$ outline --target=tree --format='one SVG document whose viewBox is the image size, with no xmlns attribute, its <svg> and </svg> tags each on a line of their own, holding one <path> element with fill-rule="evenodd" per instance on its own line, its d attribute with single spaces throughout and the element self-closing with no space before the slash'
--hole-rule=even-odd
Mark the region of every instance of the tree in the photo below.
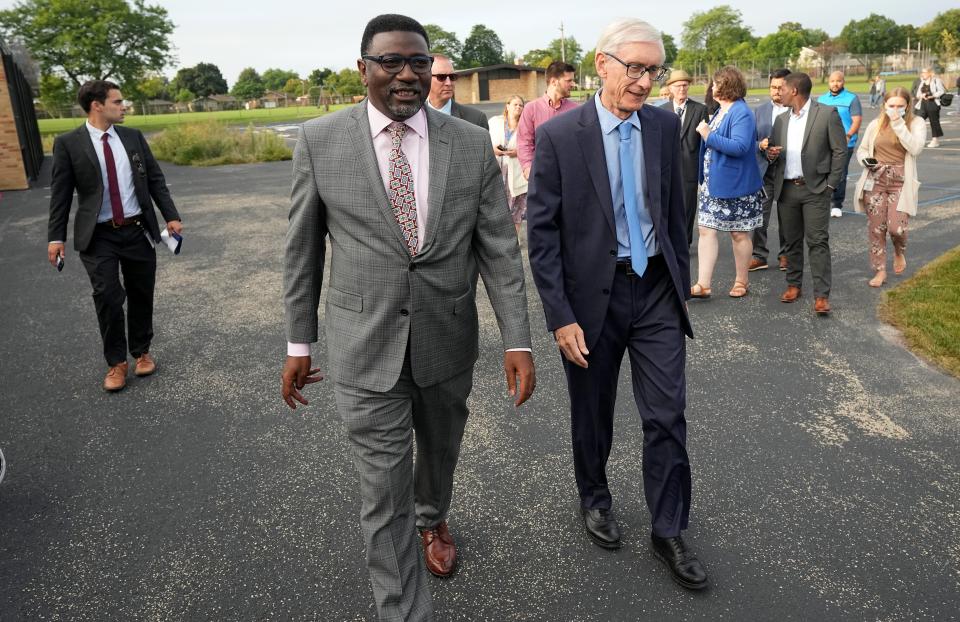
<svg viewBox="0 0 960 622">
<path fill-rule="evenodd" d="M 460 63 L 464 45 L 460 42 L 455 33 L 445 30 L 439 26 L 434 24 L 425 24 L 424 28 L 428 34 L 431 52 L 446 55 L 456 67 Z"/>
<path fill-rule="evenodd" d="M 179 103 L 190 103 L 196 99 L 196 95 L 187 89 L 184 88 L 179 91 L 176 96 L 176 101 Z"/>
<path fill-rule="evenodd" d="M 39 88 L 40 92 L 40 101 L 44 110 L 52 117 L 62 118 L 75 99 L 76 95 L 76 88 L 67 80 L 60 76 L 49 74 L 41 75 Z"/>
<path fill-rule="evenodd" d="M 246 101 L 258 99 L 264 95 L 265 89 L 262 77 L 254 68 L 248 67 L 241 71 L 233 87 L 231 92 L 233 96 L 242 101 Z"/>
<path fill-rule="evenodd" d="M 460 61 L 463 68 L 479 67 L 500 64 L 504 62 L 503 53 L 503 45 L 498 35 L 493 30 L 481 24 L 473 26 L 470 34 L 464 42 L 462 54 Z"/>
<path fill-rule="evenodd" d="M 845 46 L 843 42 L 837 39 L 827 39 L 814 48 L 820 59 L 821 71 L 820 82 L 825 83 L 828 75 L 826 69 L 832 66 L 832 61 L 835 56 L 845 51 Z"/>
<path fill-rule="evenodd" d="M 672 65 L 678 54 L 678 50 L 673 36 L 665 33 L 662 36 L 665 53 L 665 65 Z"/>
<path fill-rule="evenodd" d="M 840 33 L 839 38 L 845 45 L 848 51 L 857 54 L 884 54 L 897 51 L 905 41 L 901 27 L 894 21 L 886 17 L 873 13 L 861 20 L 851 20 Z"/>
<path fill-rule="evenodd" d="M 171 83 L 176 91 L 184 88 L 189 90 L 199 97 L 205 97 L 216 94 L 224 94 L 228 92 L 227 84 L 220 71 L 216 65 L 208 63 L 200 63 L 193 67 L 180 69 Z"/>
<path fill-rule="evenodd" d="M 163 7 L 145 5 L 144 0 L 133 0 L 132 5 L 125 0 L 22 0 L 11 9 L 0 11 L 0 35 L 9 39 L 13 33 L 22 40 L 41 67 L 44 74 L 64 74 L 77 86 L 90 79 L 110 79 L 122 84 L 133 84 L 149 71 L 160 71 L 171 61 L 169 37 L 174 27 Z"/>
<path fill-rule="evenodd" d="M 280 91 L 291 78 L 299 79 L 299 75 L 295 71 L 271 68 L 264 71 L 262 75 L 263 84 L 266 90 L 271 91 Z"/>
<path fill-rule="evenodd" d="M 582 59 L 582 48 L 573 37 L 566 37 L 564 42 L 560 37 L 553 40 L 548 44 L 547 51 L 554 61 L 564 60 L 564 57 L 566 62 L 574 66 L 578 66 Z M 565 57 L 561 47 L 565 42 Z"/>
<path fill-rule="evenodd" d="M 829 38 L 829 35 L 821 29 L 808 29 L 804 27 L 798 22 L 793 22 L 789 21 L 781 24 L 778 28 L 778 33 L 785 32 L 793 32 L 801 35 L 803 41 L 802 46 L 812 47 L 820 44 Z"/>
<path fill-rule="evenodd" d="M 323 84 L 326 79 L 334 72 L 328 68 L 324 68 L 322 69 L 315 69 L 308 75 L 307 80 L 310 84 L 318 86 Z"/>
<path fill-rule="evenodd" d="M 960 9 L 951 9 L 936 15 L 931 21 L 919 28 L 917 32 L 925 46 L 933 49 L 949 58 L 951 57 L 948 50 L 944 49 L 944 43 L 954 39 L 960 39 Z M 943 32 L 947 32 L 948 37 L 944 39 Z"/>
<path fill-rule="evenodd" d="M 297 97 L 305 93 L 305 85 L 304 81 L 297 78 L 290 78 L 283 87 L 282 91 L 291 97 Z"/>
<path fill-rule="evenodd" d="M 581 61 L 580 68 L 581 76 L 596 77 L 597 75 L 595 64 L 595 49 L 591 49 L 585 53 Z"/>
<path fill-rule="evenodd" d="M 554 59 L 550 52 L 545 49 L 532 49 L 523 55 L 524 64 L 537 67 L 547 67 Z"/>
<path fill-rule="evenodd" d="M 362 82 L 359 71 L 354 69 L 345 68 L 339 72 L 328 77 L 324 86 L 331 89 L 343 97 L 351 97 L 364 94 L 366 89 Z"/>
<path fill-rule="evenodd" d="M 727 5 L 722 5 L 704 12 L 695 12 L 684 24 L 681 38 L 683 49 L 692 52 L 708 65 L 708 71 L 716 68 L 726 62 L 729 51 L 742 42 L 752 40 L 750 29 L 743 24 L 741 12 Z"/>
<path fill-rule="evenodd" d="M 756 46 L 756 58 L 759 59 L 791 62 L 797 58 L 801 49 L 805 44 L 805 39 L 802 31 L 790 30 L 781 30 L 761 37 Z"/>
</svg>

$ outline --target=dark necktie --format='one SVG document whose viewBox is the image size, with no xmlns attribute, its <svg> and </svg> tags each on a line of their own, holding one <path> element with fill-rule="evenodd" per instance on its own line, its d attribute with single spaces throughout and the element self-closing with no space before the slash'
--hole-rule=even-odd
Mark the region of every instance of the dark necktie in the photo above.
<svg viewBox="0 0 960 622">
<path fill-rule="evenodd" d="M 685 109 L 684 107 L 677 107 L 676 110 L 677 115 L 679 116 L 682 121 L 683 117 Z"/>
<path fill-rule="evenodd" d="M 124 221 L 124 214 L 120 194 L 115 162 L 112 150 L 109 144 L 110 134 L 104 133 L 102 137 L 104 156 L 106 166 L 108 182 L 108 189 L 111 205 L 113 222 L 115 226 L 121 226 Z"/>
</svg>

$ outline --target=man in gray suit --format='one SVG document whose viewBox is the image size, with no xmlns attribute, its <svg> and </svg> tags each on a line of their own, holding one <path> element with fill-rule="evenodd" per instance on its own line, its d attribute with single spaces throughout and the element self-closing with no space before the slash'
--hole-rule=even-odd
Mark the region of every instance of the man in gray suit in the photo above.
<svg viewBox="0 0 960 622">
<path fill-rule="evenodd" d="M 488 133 L 466 122 L 424 107 L 431 80 L 428 35 L 417 21 L 400 15 L 383 15 L 370 20 L 364 32 L 358 66 L 369 97 L 358 106 L 304 123 L 296 148 L 284 274 L 288 354 L 282 374 L 282 396 L 290 407 L 307 402 L 299 390 L 322 377 L 311 365 L 309 344 L 317 341 L 317 316 L 328 236 L 332 248 L 325 320 L 329 365 L 338 411 L 342 417 L 360 477 L 361 524 L 377 609 L 381 620 L 432 620 L 431 599 L 417 545 L 418 527 L 427 569 L 441 577 L 453 573 L 457 553 L 446 522 L 478 348 L 478 319 L 475 297 L 478 274 L 482 276 L 501 331 L 508 391 L 518 407 L 532 394 L 535 382 L 521 257 Z M 418 442 L 415 467 L 412 455 L 413 434 Z"/>
<path fill-rule="evenodd" d="M 828 231 L 832 193 L 841 179 L 846 162 L 847 138 L 836 108 L 819 104 L 811 100 L 812 82 L 806 73 L 792 73 L 784 78 L 782 102 L 792 109 L 776 118 L 766 152 L 770 164 L 765 176 L 773 190 L 773 198 L 778 204 L 778 216 L 785 240 L 788 266 L 786 273 L 787 289 L 781 297 L 783 303 L 794 303 L 800 298 L 804 260 L 803 241 L 807 244 L 815 298 L 814 311 L 822 317 L 830 313 L 831 262 Z"/>
<path fill-rule="evenodd" d="M 471 107 L 461 105 L 454 100 L 455 84 L 458 78 L 451 60 L 442 54 L 435 54 L 432 70 L 432 79 L 427 103 L 435 110 L 467 121 L 489 131 L 487 116 L 481 111 Z"/>
</svg>

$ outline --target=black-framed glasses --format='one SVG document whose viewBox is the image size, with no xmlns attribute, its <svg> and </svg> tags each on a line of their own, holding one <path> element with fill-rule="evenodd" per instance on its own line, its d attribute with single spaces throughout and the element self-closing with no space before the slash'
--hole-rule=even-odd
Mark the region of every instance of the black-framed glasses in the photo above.
<svg viewBox="0 0 960 622">
<path fill-rule="evenodd" d="M 419 74 L 424 74 L 430 71 L 434 61 L 433 57 L 426 55 L 400 56 L 402 55 L 382 55 L 378 56 L 364 55 L 361 58 L 366 61 L 370 61 L 378 63 L 384 71 L 393 74 L 399 74 L 407 64 L 413 72 Z"/>
<path fill-rule="evenodd" d="M 456 82 L 458 78 L 458 75 L 453 73 L 448 74 L 433 74 L 433 78 L 437 79 L 438 82 L 445 82 L 448 78 L 452 82 Z"/>
<path fill-rule="evenodd" d="M 627 63 L 616 56 L 608 52 L 602 51 L 601 53 L 612 58 L 621 64 L 626 68 L 626 74 L 629 79 L 639 79 L 649 73 L 653 81 L 659 81 L 663 79 L 669 69 L 665 66 L 647 66 L 631 63 Z"/>
</svg>

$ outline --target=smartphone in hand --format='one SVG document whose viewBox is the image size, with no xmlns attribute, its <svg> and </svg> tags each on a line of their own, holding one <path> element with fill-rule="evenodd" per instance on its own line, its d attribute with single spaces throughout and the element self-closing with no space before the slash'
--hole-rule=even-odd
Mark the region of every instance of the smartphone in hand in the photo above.
<svg viewBox="0 0 960 622">
<path fill-rule="evenodd" d="M 58 253 L 56 257 L 56 267 L 59 273 L 63 270 L 64 264 L 63 256 L 62 255 Z"/>
</svg>

